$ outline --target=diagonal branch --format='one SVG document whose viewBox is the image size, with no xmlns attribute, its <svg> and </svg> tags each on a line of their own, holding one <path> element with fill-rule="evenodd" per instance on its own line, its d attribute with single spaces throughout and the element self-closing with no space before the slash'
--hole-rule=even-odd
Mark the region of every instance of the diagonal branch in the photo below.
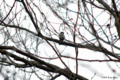
<svg viewBox="0 0 120 80">
<path fill-rule="evenodd" d="M 42 69 L 46 71 L 51 72 L 58 73 L 67 77 L 68 79 L 73 80 L 74 80 L 74 76 L 77 74 L 73 73 L 70 73 L 72 72 L 67 69 L 63 69 L 59 67 L 52 64 L 50 64 L 41 60 L 36 57 L 36 60 L 32 54 L 33 57 L 31 58 L 29 54 L 30 53 L 26 53 L 29 55 L 25 55 L 28 57 L 35 60 L 36 61 L 29 61 L 23 58 L 17 56 L 5 50 L 2 50 L 0 47 L 0 52 L 1 54 L 9 56 L 19 61 L 20 61 L 24 62 L 27 66 L 26 67 L 34 66 L 40 69 Z M 79 75 L 77 75 L 77 79 L 82 80 L 88 80 L 88 79 Z M 17 48 L 8 47 L 15 50 Z M 21 67 L 19 64 L 18 66 L 14 64 L 16 67 Z M 18 51 L 19 53 L 21 52 L 19 51 Z M 22 52 L 21 54 L 23 54 Z M 25 52 L 24 54 L 26 54 Z"/>
<path fill-rule="evenodd" d="M 113 15 L 114 15 L 114 10 L 111 8 L 110 7 L 107 3 L 102 0 L 97 0 L 100 4 L 104 6 L 106 9 L 107 10 Z"/>
<path fill-rule="evenodd" d="M 116 12 L 115 11 L 118 11 L 117 10 L 114 0 L 112 0 L 113 4 L 113 6 L 115 10 L 114 12 L 114 10 L 107 5 L 109 4 L 107 4 L 102 0 L 96 0 L 102 5 L 114 16 L 115 20 L 115 24 L 119 38 L 120 38 L 120 21 L 119 14 Z M 116 13 L 117 13 L 117 14 L 116 15 Z"/>
<path fill-rule="evenodd" d="M 38 25 L 36 24 L 32 15 L 27 8 L 26 4 L 25 4 L 24 0 L 22 0 L 22 3 L 25 8 L 26 11 L 30 17 L 31 21 L 32 19 L 32 23 L 33 23 L 38 34 L 39 35 L 42 37 L 43 36 L 40 31 Z"/>
</svg>

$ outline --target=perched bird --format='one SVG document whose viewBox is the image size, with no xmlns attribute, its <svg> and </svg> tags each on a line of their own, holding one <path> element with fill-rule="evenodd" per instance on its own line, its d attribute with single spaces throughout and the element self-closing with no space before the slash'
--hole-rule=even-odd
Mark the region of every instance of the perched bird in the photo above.
<svg viewBox="0 0 120 80">
<path fill-rule="evenodd" d="M 61 32 L 59 35 L 59 40 L 62 41 L 65 39 L 64 32 Z"/>
</svg>

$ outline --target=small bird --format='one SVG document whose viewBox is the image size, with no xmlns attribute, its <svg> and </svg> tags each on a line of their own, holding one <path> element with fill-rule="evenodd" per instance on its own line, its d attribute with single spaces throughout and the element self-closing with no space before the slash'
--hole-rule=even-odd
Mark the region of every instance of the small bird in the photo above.
<svg viewBox="0 0 120 80">
<path fill-rule="evenodd" d="M 59 40 L 62 41 L 65 39 L 64 32 L 61 32 L 59 35 Z"/>
</svg>

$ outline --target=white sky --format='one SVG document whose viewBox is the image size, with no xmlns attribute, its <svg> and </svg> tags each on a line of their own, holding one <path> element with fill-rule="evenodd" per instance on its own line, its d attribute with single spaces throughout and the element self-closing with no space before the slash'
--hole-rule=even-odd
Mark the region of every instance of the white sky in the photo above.
<svg viewBox="0 0 120 80">
<path fill-rule="evenodd" d="M 104 77 L 115 77 L 113 76 L 118 77 L 115 80 L 120 80 L 120 66 L 119 68 L 120 64 L 120 63 L 110 62 L 92 62 L 82 61 L 78 61 L 78 73 L 83 76 L 89 79 L 90 80 L 93 76 L 95 77 L 91 80 L 113 80 L 112 78 L 101 78 Z M 100 60 L 107 59 L 104 55 L 103 53 L 92 51 L 87 49 L 79 48 L 79 56 L 77 56 L 81 59 L 96 60 L 102 59 Z M 42 5 L 42 11 L 47 14 L 46 15 L 49 21 L 54 22 L 52 25 L 55 27 L 58 32 L 63 31 L 63 29 L 58 29 L 59 24 L 62 23 L 62 21 L 58 19 L 56 18 L 58 17 L 54 17 L 54 15 L 45 7 L 47 6 L 41 3 Z M 56 56 L 54 51 L 50 47 L 47 43 L 44 43 L 39 46 L 40 56 L 45 57 L 49 57 L 47 56 L 53 57 L 54 54 Z M 104 24 L 107 20 L 109 16 L 108 13 L 104 12 L 101 14 L 100 15 L 101 11 L 102 10 L 94 9 L 94 17 L 98 17 L 96 19 L 99 23 L 100 25 Z M 62 45 L 57 45 L 58 48 L 61 53 L 63 51 L 62 55 L 71 56 L 71 57 L 75 57 L 75 51 L 73 47 L 66 46 Z M 76 63 L 75 65 L 75 60 L 68 59 L 62 58 L 62 59 L 74 73 L 75 71 L 76 73 L 75 68 Z M 62 68 L 64 68 L 64 67 L 60 60 L 58 59 L 54 60 L 49 61 L 49 62 Z M 30 24 L 31 28 L 30 26 L 30 29 L 33 30 L 35 29 L 33 28 L 31 23 L 29 22 L 29 18 L 27 18 L 26 21 L 22 22 L 23 26 L 28 26 Z M 67 39 L 72 41 L 72 36 L 65 33 L 66 40 Z M 75 7 L 74 5 L 76 4 L 69 4 L 69 7 L 70 9 L 75 11 Z M 92 38 L 94 37 L 90 36 L 88 37 L 87 31 L 84 35 L 85 37 L 86 35 L 88 39 Z M 56 79 L 57 80 L 65 80 L 65 78 L 63 76 Z M 36 13 L 38 20 L 40 21 L 42 20 L 38 17 L 40 16 L 39 13 Z M 40 80 L 38 79 L 33 75 L 31 79 L 31 80 L 35 79 L 36 80 Z M 103 45 L 107 47 L 106 48 L 111 50 L 110 46 L 103 44 Z M 76 16 L 72 15 L 72 13 L 71 13 L 70 17 L 74 19 Z M 54 38 L 58 39 L 58 35 L 56 35 L 52 37 L 54 37 Z M 115 28 L 111 28 L 115 31 L 116 33 L 116 29 Z M 112 70 L 114 70 L 116 71 L 115 74 L 114 74 Z M 119 53 L 119 50 L 116 50 L 117 53 Z M 86 31 L 82 30 L 80 30 L 84 32 L 83 33 Z M 56 23 L 58 23 L 58 24 L 53 24 Z M 11 0 L 12 3 L 13 0 Z M 14 44 L 9 44 L 12 45 Z M 28 25 L 27 23 L 28 21 Z M 120 42 L 119 40 L 118 42 Z M 47 59 L 46 61 L 48 61 Z M 96 76 L 95 74 L 96 72 Z"/>
</svg>

